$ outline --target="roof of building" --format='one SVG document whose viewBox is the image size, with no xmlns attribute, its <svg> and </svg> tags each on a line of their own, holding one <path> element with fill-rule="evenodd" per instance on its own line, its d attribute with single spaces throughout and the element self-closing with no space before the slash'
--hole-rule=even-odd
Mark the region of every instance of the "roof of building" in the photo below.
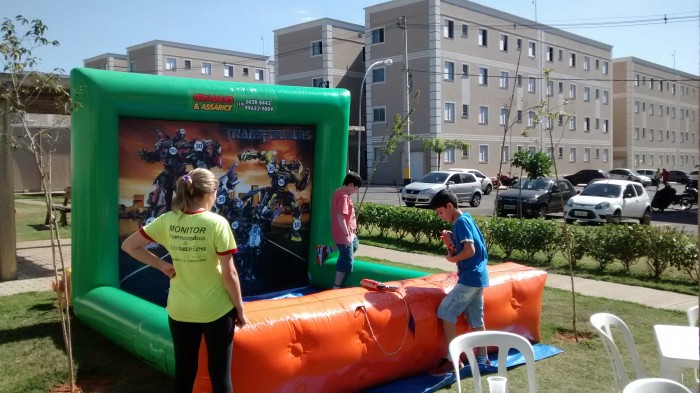
<svg viewBox="0 0 700 393">
<path fill-rule="evenodd" d="M 127 47 L 127 51 L 130 51 L 153 46 L 158 45 L 196 51 L 212 53 L 239 57 L 243 57 L 263 61 L 269 61 L 271 57 L 262 55 L 216 48 L 195 45 L 156 39 L 154 40 L 132 46 Z"/>
<path fill-rule="evenodd" d="M 348 30 L 364 33 L 365 29 L 364 25 L 360 25 L 338 20 L 330 18 L 322 18 L 278 29 L 272 31 L 276 34 L 284 34 L 302 30 L 314 27 L 319 26 L 329 25 L 342 28 Z"/>
</svg>

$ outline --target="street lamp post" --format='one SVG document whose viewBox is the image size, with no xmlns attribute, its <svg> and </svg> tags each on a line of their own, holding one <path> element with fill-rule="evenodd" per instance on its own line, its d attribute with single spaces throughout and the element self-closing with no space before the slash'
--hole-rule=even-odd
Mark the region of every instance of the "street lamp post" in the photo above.
<svg viewBox="0 0 700 393">
<path fill-rule="evenodd" d="M 366 78 L 372 68 L 378 65 L 384 65 L 388 66 L 393 63 L 393 59 L 386 59 L 372 63 L 367 69 L 364 75 L 360 86 L 360 90 L 358 106 L 358 127 L 357 131 L 358 135 L 357 140 L 357 168 L 358 174 L 360 173 L 361 157 L 361 133 L 360 128 L 362 124 L 362 109 L 363 105 L 362 100 L 363 92 L 365 85 Z"/>
</svg>

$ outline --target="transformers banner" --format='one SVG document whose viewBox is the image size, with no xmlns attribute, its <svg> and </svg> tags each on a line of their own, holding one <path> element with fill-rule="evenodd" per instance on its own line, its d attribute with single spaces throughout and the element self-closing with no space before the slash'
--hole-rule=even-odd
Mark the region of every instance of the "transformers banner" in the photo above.
<svg viewBox="0 0 700 393">
<path fill-rule="evenodd" d="M 229 221 L 238 246 L 238 253 L 234 255 L 244 297 L 307 285 L 309 231 L 315 132 L 314 126 L 292 126 L 219 123 L 119 118 L 119 164 L 120 242 L 131 233 L 170 209 L 174 192 L 174 180 L 195 168 L 208 168 L 220 178 L 214 210 Z M 158 304 L 165 305 L 168 284 L 167 277 L 120 252 L 120 283 L 123 290 Z M 161 245 L 149 245 L 153 253 L 169 260 L 167 253 Z"/>
</svg>

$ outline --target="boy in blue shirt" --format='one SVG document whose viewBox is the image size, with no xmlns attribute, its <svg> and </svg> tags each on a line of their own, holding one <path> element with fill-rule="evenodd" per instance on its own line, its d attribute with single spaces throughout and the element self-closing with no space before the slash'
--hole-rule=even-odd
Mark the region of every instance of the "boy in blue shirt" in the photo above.
<svg viewBox="0 0 700 393">
<path fill-rule="evenodd" d="M 437 311 L 437 316 L 442 320 L 443 334 L 448 345 L 456 336 L 456 319 L 464 312 L 473 331 L 484 331 L 484 313 L 483 288 L 488 287 L 488 275 L 486 266 L 488 257 L 485 242 L 481 232 L 468 212 L 462 213 L 458 206 L 457 197 L 448 188 L 438 192 L 431 201 L 431 207 L 442 220 L 453 222 L 452 237 L 453 243 L 456 247 L 456 251 L 447 253 L 446 260 L 457 265 L 458 273 L 458 282 L 442 301 Z M 442 375 L 454 369 L 447 353 L 430 373 L 434 375 Z M 486 348 L 479 348 L 477 354 L 477 363 L 482 364 L 487 364 Z"/>
</svg>

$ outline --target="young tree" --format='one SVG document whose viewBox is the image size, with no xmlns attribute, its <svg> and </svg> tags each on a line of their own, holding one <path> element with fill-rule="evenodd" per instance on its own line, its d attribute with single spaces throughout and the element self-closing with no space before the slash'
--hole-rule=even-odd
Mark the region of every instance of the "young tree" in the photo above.
<svg viewBox="0 0 700 393">
<path fill-rule="evenodd" d="M 437 154 L 437 169 L 440 170 L 441 168 L 441 157 L 444 152 L 449 149 L 455 148 L 456 149 L 465 150 L 469 148 L 470 144 L 461 140 L 455 139 L 445 139 L 434 137 L 435 138 L 421 139 L 424 147 L 432 151 Z"/>
<path fill-rule="evenodd" d="M 41 59 L 33 54 L 35 49 L 50 46 L 58 46 L 59 42 L 50 40 L 45 37 L 47 26 L 39 19 L 30 20 L 20 15 L 13 19 L 3 18 L 0 27 L 2 38 L 0 45 L 0 64 L 4 73 L 0 89 L 0 112 L 3 120 L 0 132 L 0 179 L 8 180 L 7 185 L 0 196 L 0 202 L 4 206 L 11 206 L 0 210 L 14 212 L 14 200 L 10 160 L 10 151 L 16 149 L 26 150 L 34 159 L 44 193 L 46 208 L 50 215 L 50 229 L 55 282 L 60 282 L 57 255 L 60 263 L 60 275 L 65 278 L 65 266 L 55 216 L 52 211 L 51 154 L 54 150 L 55 144 L 67 127 L 62 121 L 67 122 L 67 117 L 57 117 L 56 123 L 47 128 L 38 128 L 30 127 L 27 115 L 38 108 L 53 105 L 52 113 L 68 115 L 70 110 L 70 94 L 62 82 L 60 68 L 48 73 L 36 71 Z M 0 264 L 3 275 L 0 280 L 16 279 L 16 257 L 14 215 L 8 220 L 11 225 L 0 226 L 0 240 L 3 240 L 2 249 L 12 249 L 12 258 L 7 258 L 7 250 L 1 256 Z M 70 376 L 71 390 L 75 388 L 73 368 L 69 310 L 67 306 L 58 308 L 61 314 L 62 331 L 68 357 L 68 372 Z M 63 290 L 63 304 L 68 305 L 68 290 Z M 11 239 L 13 243 L 5 243 Z"/>
</svg>

